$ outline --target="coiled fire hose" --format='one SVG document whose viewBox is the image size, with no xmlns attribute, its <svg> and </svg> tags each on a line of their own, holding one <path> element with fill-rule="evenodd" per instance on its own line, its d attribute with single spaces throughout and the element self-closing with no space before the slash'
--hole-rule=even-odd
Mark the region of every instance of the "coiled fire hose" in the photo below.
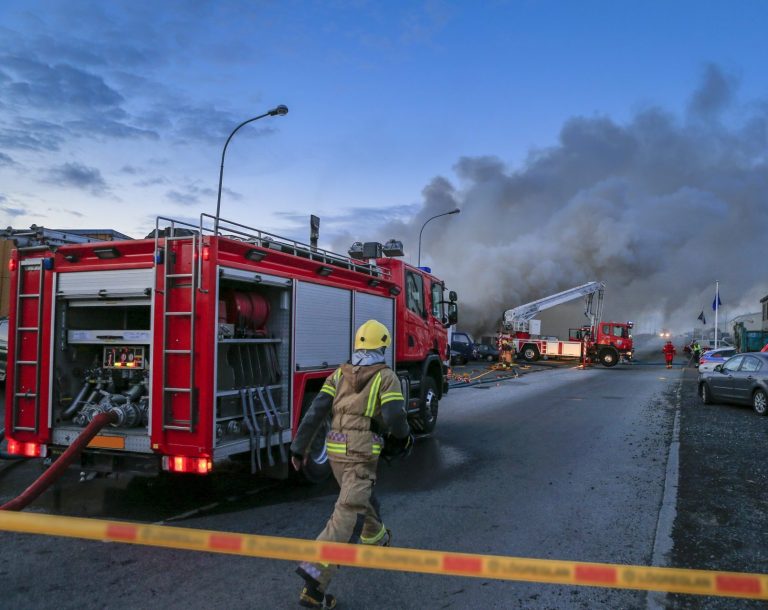
<svg viewBox="0 0 768 610">
<path fill-rule="evenodd" d="M 113 412 L 106 412 L 96 415 L 76 439 L 52 465 L 34 482 L 23 492 L 19 496 L 0 506 L 0 510 L 18 511 L 23 509 L 45 491 L 54 481 L 58 479 L 84 448 L 101 429 L 107 425 L 117 421 L 117 414 Z"/>
</svg>

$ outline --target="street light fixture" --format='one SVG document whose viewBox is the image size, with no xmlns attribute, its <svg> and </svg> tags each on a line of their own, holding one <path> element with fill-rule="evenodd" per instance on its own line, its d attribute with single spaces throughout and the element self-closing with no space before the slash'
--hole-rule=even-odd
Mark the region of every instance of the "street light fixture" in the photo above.
<svg viewBox="0 0 768 610">
<path fill-rule="evenodd" d="M 436 218 L 447 215 L 458 214 L 461 210 L 458 208 L 454 209 L 454 210 L 437 215 L 432 217 L 425 221 L 421 228 L 419 237 L 418 256 L 418 262 L 417 266 L 420 267 L 421 247 L 421 242 L 423 230 L 427 223 Z"/>
<path fill-rule="evenodd" d="M 281 104 L 265 113 L 247 120 L 239 124 L 230 134 L 225 143 L 222 153 L 218 190 L 216 214 L 214 221 L 214 235 L 218 235 L 218 231 L 221 199 L 224 163 L 225 155 L 229 142 L 238 130 L 245 125 L 268 116 L 283 116 L 287 114 L 288 110 L 287 106 Z"/>
</svg>

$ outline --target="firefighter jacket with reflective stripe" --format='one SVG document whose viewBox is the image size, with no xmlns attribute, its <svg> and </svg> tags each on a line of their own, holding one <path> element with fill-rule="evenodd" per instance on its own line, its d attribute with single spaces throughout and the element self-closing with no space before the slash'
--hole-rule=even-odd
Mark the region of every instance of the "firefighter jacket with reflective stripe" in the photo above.
<svg viewBox="0 0 768 610">
<path fill-rule="evenodd" d="M 407 422 L 404 399 L 397 376 L 390 368 L 383 364 L 360 366 L 344 364 L 328 377 L 301 423 L 291 447 L 291 452 L 303 456 L 313 436 L 331 413 L 332 423 L 326 439 L 329 458 L 339 461 L 367 461 L 379 455 L 383 444 L 382 438 L 376 431 L 387 432 L 398 438 L 403 438 L 411 432 Z"/>
</svg>

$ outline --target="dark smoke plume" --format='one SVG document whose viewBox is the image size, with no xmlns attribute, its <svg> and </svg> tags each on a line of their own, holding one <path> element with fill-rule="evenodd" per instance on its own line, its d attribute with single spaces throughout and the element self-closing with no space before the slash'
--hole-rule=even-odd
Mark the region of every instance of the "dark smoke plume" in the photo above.
<svg viewBox="0 0 768 610">
<path fill-rule="evenodd" d="M 423 189 L 423 207 L 410 223 L 389 223 L 377 238 L 396 236 L 405 240 L 411 262 L 415 263 L 419 229 L 428 217 L 459 207 L 462 214 L 432 221 L 424 233 L 421 259 L 460 293 L 462 327 L 481 335 L 495 329 L 504 310 L 594 279 L 607 282 L 604 319 L 637 320 L 639 331 L 664 327 L 681 332 L 702 326 L 696 319 L 703 308 L 710 328 L 715 319 L 711 307 L 716 279 L 720 281 L 722 303 L 721 318 L 760 310 L 760 299 L 768 293 L 765 257 L 768 226 L 768 102 L 751 103 L 746 109 L 735 104 L 736 80 L 715 66 L 708 67 L 682 118 L 658 108 L 643 109 L 624 125 L 605 117 L 575 117 L 564 123 L 556 146 L 531 152 L 520 168 L 509 168 L 498 157 L 462 157 L 455 165 L 456 182 L 437 176 Z M 545 334 L 563 333 L 560 327 Z"/>
</svg>

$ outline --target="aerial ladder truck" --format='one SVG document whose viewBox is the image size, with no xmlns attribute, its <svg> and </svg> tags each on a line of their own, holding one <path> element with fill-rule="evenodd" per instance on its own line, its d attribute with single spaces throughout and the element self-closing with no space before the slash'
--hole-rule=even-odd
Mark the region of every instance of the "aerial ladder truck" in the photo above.
<svg viewBox="0 0 768 610">
<path fill-rule="evenodd" d="M 633 349 L 631 333 L 632 322 L 602 322 L 602 314 L 605 283 L 592 281 L 508 310 L 504 314 L 499 340 L 500 350 L 511 349 L 528 361 L 534 361 L 540 358 L 567 358 L 580 359 L 586 363 L 598 362 L 607 367 L 612 367 L 622 360 L 631 360 Z M 588 324 L 569 330 L 568 341 L 541 337 L 539 320 L 534 320 L 535 316 L 542 311 L 570 302 L 581 297 L 585 299 L 585 316 L 590 320 Z"/>
</svg>

